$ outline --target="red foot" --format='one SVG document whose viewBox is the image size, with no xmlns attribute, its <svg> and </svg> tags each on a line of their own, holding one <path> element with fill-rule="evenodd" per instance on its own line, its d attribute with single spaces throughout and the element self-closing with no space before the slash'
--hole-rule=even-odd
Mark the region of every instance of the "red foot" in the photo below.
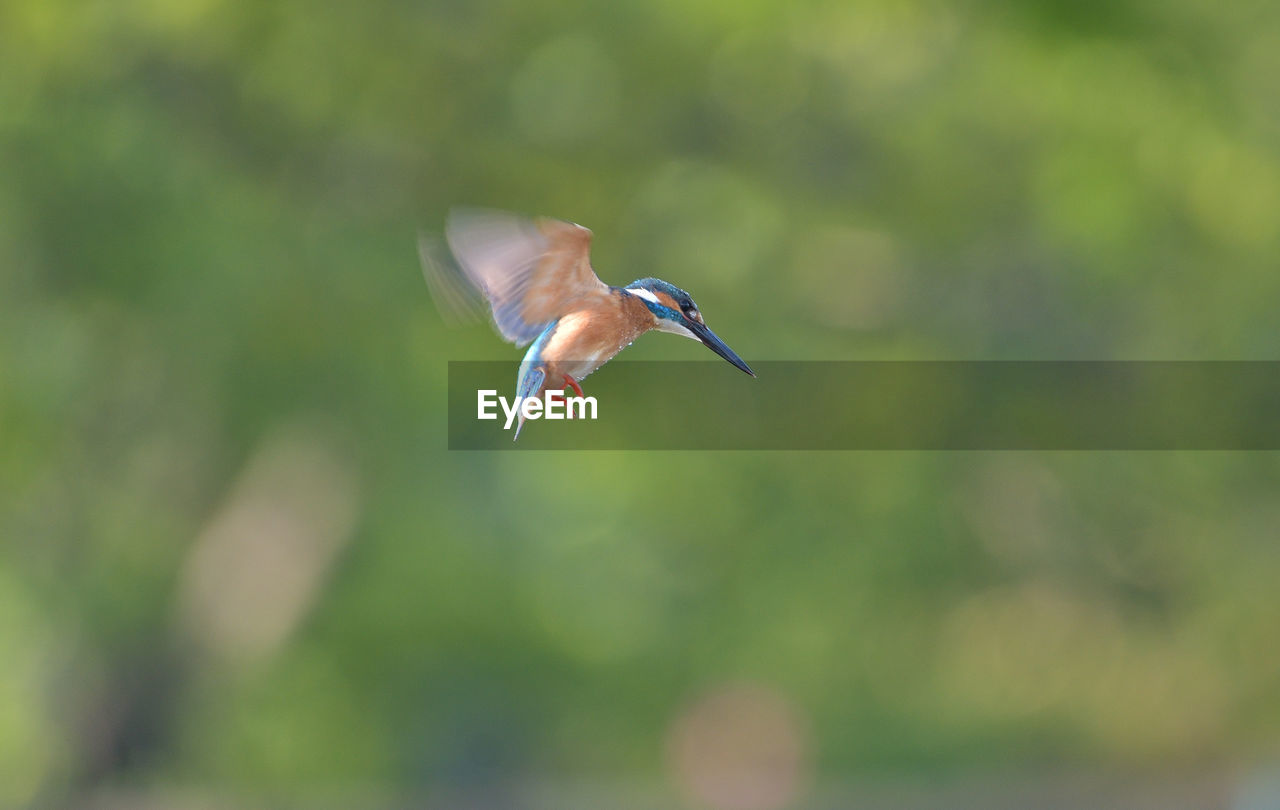
<svg viewBox="0 0 1280 810">
<path fill-rule="evenodd" d="M 577 394 L 580 397 L 584 396 L 583 391 L 578 383 L 574 378 L 567 374 L 564 374 L 563 377 L 568 387 L 572 388 Z"/>
<path fill-rule="evenodd" d="M 583 396 L 583 392 L 579 384 L 574 378 L 567 374 L 562 374 L 563 378 L 566 384 L 565 388 L 558 392 L 561 397 L 567 399 L 567 391 L 571 388 L 576 392 L 579 397 Z M 574 419 L 572 408 L 566 408 L 568 419 Z"/>
</svg>

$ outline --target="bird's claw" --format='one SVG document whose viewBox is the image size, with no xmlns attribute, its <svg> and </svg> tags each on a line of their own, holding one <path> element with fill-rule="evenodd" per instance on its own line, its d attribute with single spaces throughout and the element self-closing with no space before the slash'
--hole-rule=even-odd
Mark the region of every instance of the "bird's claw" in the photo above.
<svg viewBox="0 0 1280 810">
<path fill-rule="evenodd" d="M 571 376 L 565 373 L 563 377 L 566 384 L 566 388 L 572 388 L 576 393 L 580 397 L 584 396 L 583 391 L 577 381 Z"/>
<path fill-rule="evenodd" d="M 571 387 L 579 397 L 583 397 L 583 392 L 580 386 L 576 380 L 568 374 L 563 374 L 563 378 L 566 384 L 564 388 L 560 391 L 548 392 L 549 394 L 553 393 L 558 396 L 563 400 L 567 400 L 567 392 Z M 573 411 L 571 407 L 566 407 L 566 419 L 574 419 Z"/>
</svg>

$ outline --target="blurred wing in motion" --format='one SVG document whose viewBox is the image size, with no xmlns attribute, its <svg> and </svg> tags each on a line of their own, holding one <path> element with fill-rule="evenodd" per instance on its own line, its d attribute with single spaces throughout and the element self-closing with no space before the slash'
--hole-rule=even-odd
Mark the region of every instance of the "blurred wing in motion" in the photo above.
<svg viewBox="0 0 1280 810">
<path fill-rule="evenodd" d="M 453 260 L 443 240 L 420 233 L 418 240 L 419 255 L 423 274 L 432 298 L 446 323 L 452 326 L 481 320 L 487 305 L 479 291 Z"/>
<path fill-rule="evenodd" d="M 582 307 L 585 299 L 609 295 L 609 289 L 594 273 L 589 260 L 591 231 L 569 222 L 544 218 L 535 221 L 496 211 L 456 210 L 451 213 L 446 226 L 446 238 L 465 276 L 488 299 L 496 328 L 503 337 L 517 345 L 523 345 L 534 339 L 552 322 L 569 312 Z"/>
</svg>

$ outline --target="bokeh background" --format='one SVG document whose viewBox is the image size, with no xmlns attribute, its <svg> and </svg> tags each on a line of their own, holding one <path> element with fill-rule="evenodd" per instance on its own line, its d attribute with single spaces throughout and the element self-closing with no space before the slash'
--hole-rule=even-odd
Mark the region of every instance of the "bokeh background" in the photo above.
<svg viewBox="0 0 1280 810">
<path fill-rule="evenodd" d="M 1199 0 L 964 2 L 701 0 L 233 3 L 228 0 L 7 0 L 0 8 L 0 806 L 200 806 L 689 807 L 740 810 L 828 806 L 1280 806 L 1280 459 L 1273 453 L 451 453 L 445 450 L 446 361 L 518 357 L 482 323 L 450 327 L 428 296 L 414 247 L 418 229 L 439 232 L 450 205 L 482 205 L 572 219 L 594 228 L 596 269 L 612 284 L 657 274 L 691 290 L 720 334 L 746 359 L 1271 359 L 1280 354 L 1280 4 Z M 627 350 L 633 359 L 714 359 L 693 343 L 655 336 Z"/>
</svg>

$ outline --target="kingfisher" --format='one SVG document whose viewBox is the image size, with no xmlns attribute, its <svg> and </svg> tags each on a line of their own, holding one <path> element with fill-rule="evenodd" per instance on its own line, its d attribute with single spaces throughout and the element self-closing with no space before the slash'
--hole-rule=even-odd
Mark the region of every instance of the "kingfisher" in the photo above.
<svg viewBox="0 0 1280 810">
<path fill-rule="evenodd" d="M 592 268 L 589 255 L 592 231 L 575 223 L 549 218 L 530 219 L 499 211 L 456 209 L 447 218 L 445 234 L 449 246 L 467 282 L 487 300 L 495 328 L 503 338 L 519 346 L 530 344 L 520 365 L 517 381 L 517 402 L 530 397 L 565 396 L 570 389 L 583 397 L 580 382 L 643 334 L 654 329 L 697 340 L 741 371 L 756 377 L 748 365 L 708 328 L 698 307 L 686 291 L 658 278 L 642 278 L 621 287 L 604 284 Z M 421 242 L 428 281 L 441 272 Z M 513 440 L 517 439 L 525 419 L 522 409 Z"/>
</svg>

